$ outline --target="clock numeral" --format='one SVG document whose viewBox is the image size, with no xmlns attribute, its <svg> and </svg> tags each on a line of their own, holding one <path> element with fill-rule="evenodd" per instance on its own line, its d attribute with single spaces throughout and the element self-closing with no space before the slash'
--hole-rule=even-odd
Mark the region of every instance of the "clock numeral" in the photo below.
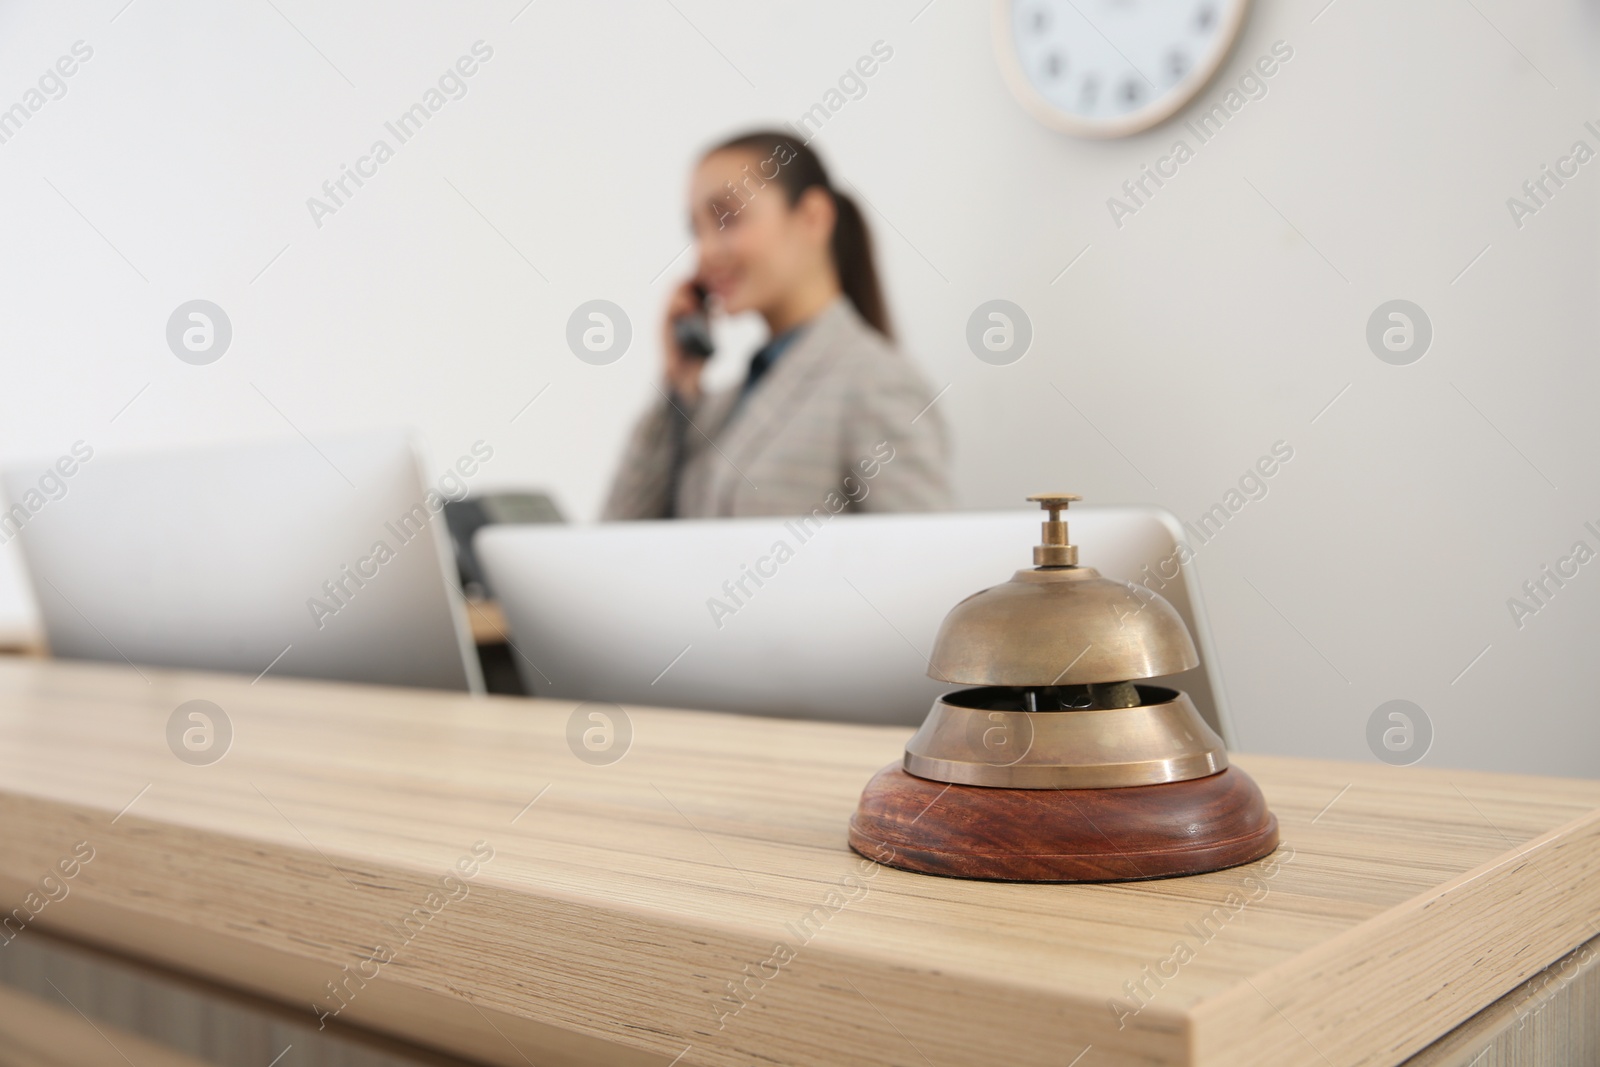
<svg viewBox="0 0 1600 1067">
<path fill-rule="evenodd" d="M 1204 77 L 1233 43 L 1250 0 L 1008 0 L 995 5 L 1003 45 L 1011 48 L 1003 63 L 1008 74 L 1021 74 L 1023 85 L 1012 87 L 1030 108 L 1042 106 L 1056 113 L 1043 119 L 1070 132 L 1114 136 L 1145 129 L 1197 95 Z M 1091 10 L 1117 17 L 1129 34 L 1128 51 L 1099 31 L 1085 11 Z"/>
</svg>

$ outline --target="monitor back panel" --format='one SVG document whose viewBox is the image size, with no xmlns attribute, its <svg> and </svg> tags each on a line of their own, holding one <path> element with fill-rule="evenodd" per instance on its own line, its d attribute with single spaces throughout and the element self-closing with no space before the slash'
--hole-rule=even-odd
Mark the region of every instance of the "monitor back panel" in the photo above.
<svg viewBox="0 0 1600 1067">
<path fill-rule="evenodd" d="M 19 530 L 22 548 L 52 653 L 66 657 L 257 674 L 272 665 L 273 674 L 454 689 L 481 686 L 459 598 L 446 576 L 443 521 L 430 507 L 415 449 L 404 434 L 395 430 L 310 444 L 300 439 L 133 456 L 93 457 L 66 481 L 66 493 L 27 512 Z M 22 464 L 4 473 L 9 503 L 26 501 L 39 471 Z"/>
<path fill-rule="evenodd" d="M 823 520 L 773 519 L 489 527 L 477 534 L 476 547 L 513 631 L 518 664 L 531 695 L 865 722 L 915 724 L 949 685 L 925 677 L 934 637 L 946 613 L 960 600 L 1031 566 L 1031 547 L 1039 540 L 1040 511 L 1009 511 L 931 515 L 837 516 Z M 1164 595 L 1185 619 L 1201 653 L 1201 667 L 1159 682 L 1184 688 L 1225 740 L 1231 740 L 1226 705 L 1192 562 L 1179 569 L 1175 553 L 1182 529 L 1170 512 L 1150 507 L 1073 508 L 1067 517 L 1083 562 L 1110 577 L 1140 582 Z"/>
</svg>

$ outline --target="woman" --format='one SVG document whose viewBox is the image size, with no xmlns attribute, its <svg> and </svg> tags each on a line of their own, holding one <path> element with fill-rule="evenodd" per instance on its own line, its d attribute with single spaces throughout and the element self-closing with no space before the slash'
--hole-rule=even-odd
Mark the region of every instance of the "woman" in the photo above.
<svg viewBox="0 0 1600 1067">
<path fill-rule="evenodd" d="M 759 131 L 712 148 L 692 176 L 690 214 L 698 255 L 698 270 L 669 299 L 664 326 L 665 380 L 661 399 L 646 411 L 632 434 L 602 517 L 609 519 L 685 518 L 944 509 L 949 506 L 946 434 L 932 391 L 894 344 L 864 218 L 852 200 L 832 187 L 820 159 L 796 137 Z M 757 311 L 766 321 L 770 339 L 753 357 L 742 385 L 721 393 L 702 393 L 703 359 L 682 348 L 674 327 L 678 320 L 704 311 L 703 294 L 709 294 L 723 314 Z"/>
</svg>

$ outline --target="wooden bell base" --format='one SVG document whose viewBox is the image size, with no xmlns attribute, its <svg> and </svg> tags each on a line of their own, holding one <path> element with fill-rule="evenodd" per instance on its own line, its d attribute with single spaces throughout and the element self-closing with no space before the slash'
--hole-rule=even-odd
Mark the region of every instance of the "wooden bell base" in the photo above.
<svg viewBox="0 0 1600 1067">
<path fill-rule="evenodd" d="M 1041 790 L 950 785 L 913 776 L 896 763 L 879 771 L 867 785 L 849 827 L 849 846 L 879 863 L 915 872 L 962 878 L 1030 882 L 1104 882 L 1149 879 L 1210 872 L 1250 862 L 1270 854 L 1278 845 L 1278 824 L 1253 780 L 1234 766 L 1204 778 L 1140 787 Z"/>
</svg>

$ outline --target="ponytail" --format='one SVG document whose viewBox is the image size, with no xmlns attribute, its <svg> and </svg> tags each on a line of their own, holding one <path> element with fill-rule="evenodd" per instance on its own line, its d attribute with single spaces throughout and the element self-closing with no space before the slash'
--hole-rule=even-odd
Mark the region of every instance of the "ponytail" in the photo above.
<svg viewBox="0 0 1600 1067">
<path fill-rule="evenodd" d="M 863 320 L 888 339 L 894 336 L 876 267 L 871 236 L 864 217 L 854 200 L 831 185 L 826 169 L 818 156 L 799 138 L 777 131 L 759 131 L 741 135 L 716 146 L 712 151 L 752 150 L 777 164 L 777 173 L 769 176 L 762 168 L 761 178 L 781 185 L 792 207 L 807 189 L 819 187 L 832 198 L 836 211 L 836 221 L 830 244 L 831 257 L 842 291 Z"/>
<path fill-rule="evenodd" d="M 837 220 L 831 243 L 832 256 L 842 289 L 863 319 L 887 339 L 893 337 L 886 304 L 875 267 L 871 236 L 861 212 L 854 200 L 841 192 L 831 191 L 836 206 Z"/>
</svg>

